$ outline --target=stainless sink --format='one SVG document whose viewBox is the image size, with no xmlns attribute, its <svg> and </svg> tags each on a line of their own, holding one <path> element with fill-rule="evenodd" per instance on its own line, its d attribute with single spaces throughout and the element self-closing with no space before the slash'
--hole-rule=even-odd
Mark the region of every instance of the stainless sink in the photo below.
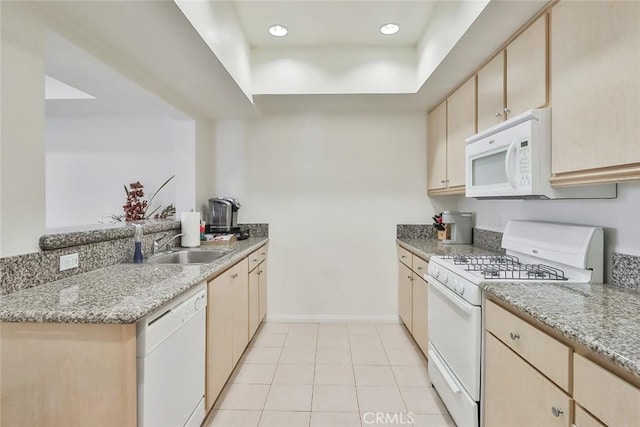
<svg viewBox="0 0 640 427">
<path fill-rule="evenodd" d="M 233 250 L 217 249 L 204 250 L 200 249 L 194 250 L 180 250 L 171 252 L 155 254 L 145 260 L 146 263 L 153 264 L 205 264 L 210 263 L 234 251 Z"/>
</svg>

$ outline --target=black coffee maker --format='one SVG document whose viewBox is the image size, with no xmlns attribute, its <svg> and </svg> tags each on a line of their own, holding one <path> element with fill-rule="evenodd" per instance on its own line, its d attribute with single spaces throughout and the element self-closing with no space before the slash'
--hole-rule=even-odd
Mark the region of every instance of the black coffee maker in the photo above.
<svg viewBox="0 0 640 427">
<path fill-rule="evenodd" d="M 238 217 L 238 211 L 241 206 L 239 202 L 235 199 L 230 197 L 224 197 L 222 198 L 213 198 L 209 199 L 209 220 L 210 220 L 207 231 L 209 233 L 236 233 L 240 232 L 240 228 L 237 223 Z"/>
</svg>

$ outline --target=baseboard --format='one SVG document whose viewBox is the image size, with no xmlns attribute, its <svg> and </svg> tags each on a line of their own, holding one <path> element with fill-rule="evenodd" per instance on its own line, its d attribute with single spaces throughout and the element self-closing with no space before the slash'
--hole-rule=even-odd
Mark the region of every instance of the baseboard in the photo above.
<svg viewBox="0 0 640 427">
<path fill-rule="evenodd" d="M 398 316 L 386 316 L 364 315 L 285 315 L 267 314 L 265 320 L 267 322 L 278 322 L 301 323 L 333 323 L 344 322 L 377 323 L 381 323 L 398 324 L 400 321 Z"/>
</svg>

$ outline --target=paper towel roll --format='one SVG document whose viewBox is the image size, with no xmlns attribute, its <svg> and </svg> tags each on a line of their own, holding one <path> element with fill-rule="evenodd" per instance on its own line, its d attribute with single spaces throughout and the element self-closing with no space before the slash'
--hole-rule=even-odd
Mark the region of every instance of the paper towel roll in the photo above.
<svg viewBox="0 0 640 427">
<path fill-rule="evenodd" d="M 199 212 L 183 212 L 181 215 L 181 233 L 182 231 L 181 244 L 182 247 L 196 247 L 200 246 L 200 219 L 201 217 Z"/>
</svg>

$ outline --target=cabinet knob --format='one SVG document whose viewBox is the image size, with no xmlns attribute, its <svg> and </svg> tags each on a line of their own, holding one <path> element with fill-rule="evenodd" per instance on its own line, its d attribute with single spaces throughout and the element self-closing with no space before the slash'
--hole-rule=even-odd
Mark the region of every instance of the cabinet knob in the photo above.
<svg viewBox="0 0 640 427">
<path fill-rule="evenodd" d="M 236 273 L 232 275 L 231 278 L 234 279 L 238 277 L 239 275 L 240 274 Z"/>
<path fill-rule="evenodd" d="M 407 257 L 405 255 L 401 255 L 401 259 L 402 257 L 403 259 Z"/>
<path fill-rule="evenodd" d="M 422 267 L 418 266 L 417 268 L 418 270 L 422 270 Z"/>
<path fill-rule="evenodd" d="M 253 262 L 257 262 L 258 261 L 257 257 L 256 259 L 252 259 Z"/>
<path fill-rule="evenodd" d="M 554 417 L 559 417 L 559 416 L 564 414 L 564 411 L 561 409 L 556 407 L 552 407 L 551 410 Z"/>
<path fill-rule="evenodd" d="M 259 255 L 265 256 L 266 254 L 267 253 L 263 252 Z"/>
<path fill-rule="evenodd" d="M 261 270 L 260 269 L 259 274 L 261 274 L 265 271 Z"/>
<path fill-rule="evenodd" d="M 515 341 L 516 340 L 520 338 L 519 334 L 516 332 L 511 332 L 510 334 L 510 338 Z"/>
<path fill-rule="evenodd" d="M 510 108 L 509 110 L 506 106 L 504 109 L 505 114 L 509 114 L 510 112 Z"/>
<path fill-rule="evenodd" d="M 498 112 L 496 112 L 495 115 L 496 118 L 498 118 L 502 117 L 502 113 Z"/>
</svg>

